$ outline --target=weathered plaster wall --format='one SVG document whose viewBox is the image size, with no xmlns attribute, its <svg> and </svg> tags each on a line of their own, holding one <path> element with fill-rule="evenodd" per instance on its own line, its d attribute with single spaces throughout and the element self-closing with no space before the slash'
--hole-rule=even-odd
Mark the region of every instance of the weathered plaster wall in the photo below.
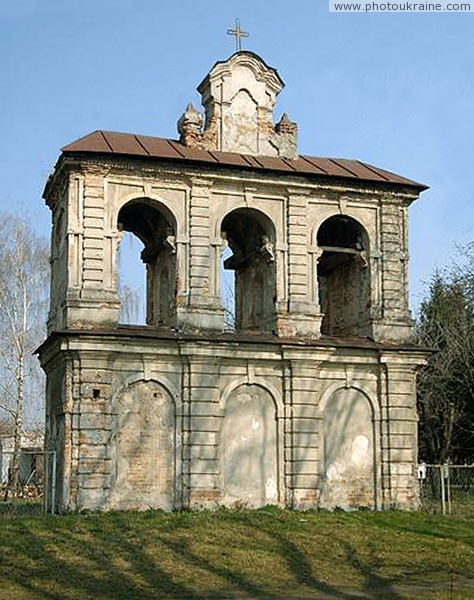
<svg viewBox="0 0 474 600">
<path fill-rule="evenodd" d="M 170 510 L 176 505 L 175 498 L 176 410 L 172 396 L 164 387 L 153 381 L 137 381 L 124 388 L 115 399 L 115 421 L 112 425 L 112 434 L 108 443 L 108 452 L 111 463 L 111 482 L 107 506 L 113 509 L 145 509 L 151 506 Z"/>
<path fill-rule="evenodd" d="M 173 507 L 259 506 L 271 503 L 302 509 L 319 506 L 353 508 L 360 506 L 411 508 L 417 503 L 417 483 L 414 469 L 416 417 L 413 392 L 416 366 L 423 360 L 415 351 L 400 360 L 396 351 L 382 354 L 378 350 L 333 348 L 273 343 L 219 342 L 208 339 L 180 341 L 115 334 L 105 340 L 95 334 L 71 334 L 62 340 L 70 382 L 65 388 L 60 369 L 46 362 L 45 369 L 51 368 L 48 407 L 63 389 L 60 433 L 50 437 L 49 444 L 57 449 L 63 466 L 59 480 L 65 482 L 56 500 L 61 510 L 122 508 Z"/>
<path fill-rule="evenodd" d="M 327 507 L 367 506 L 372 508 L 376 506 L 375 484 L 376 474 L 374 423 L 373 411 L 369 399 L 357 389 L 350 387 L 336 390 L 327 401 L 324 408 L 323 429 L 323 445 L 322 452 L 324 467 L 321 484 L 321 505 Z"/>
<path fill-rule="evenodd" d="M 222 492 L 222 503 L 231 506 L 246 505 L 250 507 L 257 507 L 278 502 L 278 439 L 276 407 L 272 398 L 268 391 L 254 384 L 245 384 L 235 389 L 226 400 L 219 436 L 219 456 L 220 488 Z"/>
</svg>

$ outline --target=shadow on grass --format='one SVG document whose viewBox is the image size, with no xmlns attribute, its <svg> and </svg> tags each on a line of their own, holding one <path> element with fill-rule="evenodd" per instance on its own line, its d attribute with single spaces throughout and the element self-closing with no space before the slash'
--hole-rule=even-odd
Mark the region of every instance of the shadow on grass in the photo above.
<svg viewBox="0 0 474 600">
<path fill-rule="evenodd" d="M 117 513 L 87 517 L 63 517 L 10 523 L 7 533 L 3 580 L 11 594 L 5 598 L 59 600 L 76 600 L 94 598 L 102 600 L 128 599 L 139 600 L 186 600 L 275 596 L 290 598 L 294 595 L 348 600 L 381 598 L 395 600 L 404 598 L 393 587 L 394 581 L 379 575 L 380 562 L 374 552 L 362 556 L 355 544 L 339 535 L 337 543 L 342 552 L 340 560 L 362 584 L 345 587 L 328 583 L 316 571 L 315 555 L 305 550 L 293 533 L 297 520 L 278 513 L 256 511 L 252 513 L 229 511 L 225 514 L 178 515 Z M 284 573 L 273 586 L 270 572 L 262 574 L 270 565 Z M 306 542 L 315 528 L 314 522 L 305 534 Z M 259 552 L 245 554 L 249 548 Z M 284 591 L 277 588 L 285 584 Z M 321 557 L 325 549 L 321 545 Z"/>
<path fill-rule="evenodd" d="M 461 543 L 474 547 L 474 522 L 464 518 L 449 517 L 436 515 L 436 521 L 433 520 L 433 515 L 428 515 L 425 513 L 411 513 L 408 519 L 406 514 L 401 514 L 397 511 L 387 511 L 375 514 L 374 525 L 386 529 L 394 531 L 398 533 L 411 533 L 420 536 L 442 540 L 447 538 L 451 539 L 455 539 Z M 462 521 L 463 527 L 459 529 L 459 521 Z"/>
<path fill-rule="evenodd" d="M 279 546 L 280 554 L 297 581 L 313 590 L 324 594 L 328 597 L 336 599 L 350 600 L 361 599 L 360 593 L 351 592 L 334 586 L 318 579 L 310 562 L 305 554 L 298 547 L 295 543 L 282 534 L 271 530 L 265 530 Z M 349 544 L 343 544 L 347 560 L 358 574 L 363 575 L 365 581 L 361 590 L 366 598 L 381 598 L 381 590 L 385 600 L 397 600 L 402 598 L 393 587 L 393 582 L 376 574 L 373 569 L 359 558 L 356 550 Z M 333 567 L 337 570 L 337 564 Z"/>
<path fill-rule="evenodd" d="M 152 561 L 144 549 L 144 545 L 130 539 L 126 534 L 127 528 L 122 529 L 119 519 L 114 526 L 105 531 L 95 530 L 91 540 L 82 539 L 88 530 L 81 530 L 81 535 L 75 535 L 75 531 L 66 531 L 62 528 L 52 527 L 48 535 L 42 536 L 35 535 L 24 523 L 21 531 L 24 565 L 8 565 L 8 557 L 4 579 L 31 593 L 31 598 L 41 598 L 53 600 L 84 599 L 97 598 L 102 600 L 113 599 L 126 599 L 154 600 L 158 598 L 177 598 L 195 600 L 202 597 L 187 586 L 177 581 L 166 571 L 160 567 L 159 561 Z M 66 549 L 62 555 L 61 548 Z"/>
</svg>

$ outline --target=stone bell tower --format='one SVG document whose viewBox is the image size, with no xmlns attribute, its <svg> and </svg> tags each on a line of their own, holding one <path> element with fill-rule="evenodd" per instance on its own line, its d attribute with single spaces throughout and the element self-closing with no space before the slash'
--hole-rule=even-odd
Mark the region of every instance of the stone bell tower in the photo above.
<svg viewBox="0 0 474 600">
<path fill-rule="evenodd" d="M 277 504 L 295 508 L 326 507 L 414 508 L 417 504 L 415 374 L 427 355 L 411 343 L 412 325 L 408 307 L 407 252 L 407 210 L 426 186 L 360 161 L 298 155 L 297 126 L 285 115 L 275 119 L 275 102 L 284 84 L 278 73 L 253 52 L 241 51 L 215 64 L 199 86 L 203 112 L 189 104 L 178 122 L 179 140 L 98 130 L 64 147 L 43 195 L 52 212 L 52 282 L 48 337 L 38 352 L 47 376 L 47 445 L 58 452 L 56 506 L 57 510 L 205 507 Z M 121 324 L 117 256 L 124 231 L 138 238 L 146 281 L 146 325 Z M 225 327 L 221 268 L 232 271 L 235 284 L 234 328 Z"/>
</svg>

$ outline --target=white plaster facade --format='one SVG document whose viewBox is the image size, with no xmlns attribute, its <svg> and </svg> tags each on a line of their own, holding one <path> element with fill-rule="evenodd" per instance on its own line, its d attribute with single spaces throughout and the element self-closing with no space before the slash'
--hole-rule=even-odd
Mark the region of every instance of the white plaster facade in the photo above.
<svg viewBox="0 0 474 600">
<path fill-rule="evenodd" d="M 324 171 L 324 158 L 309 172 L 308 160 L 296 156 L 296 126 L 286 119 L 273 126 L 274 101 L 283 84 L 277 73 L 251 52 L 240 52 L 214 67 L 200 86 L 207 119 L 189 106 L 179 123 L 181 142 L 114 134 L 93 134 L 65 148 L 44 193 L 53 214 L 51 307 L 48 324 L 49 336 L 38 352 L 47 376 L 47 445 L 58 453 L 56 492 L 58 510 L 254 506 L 271 503 L 301 509 L 317 507 L 414 508 L 417 504 L 415 375 L 427 354 L 411 343 L 412 325 L 408 309 L 407 252 L 407 208 L 425 186 L 353 161 L 351 175 L 342 173 L 348 162 L 329 163 L 336 172 Z M 117 254 L 123 230 L 133 232 L 142 242 L 148 280 L 147 327 L 120 326 Z M 227 243 L 234 252 L 226 267 L 236 271 L 236 333 L 225 333 L 220 278 L 220 255 Z"/>
</svg>

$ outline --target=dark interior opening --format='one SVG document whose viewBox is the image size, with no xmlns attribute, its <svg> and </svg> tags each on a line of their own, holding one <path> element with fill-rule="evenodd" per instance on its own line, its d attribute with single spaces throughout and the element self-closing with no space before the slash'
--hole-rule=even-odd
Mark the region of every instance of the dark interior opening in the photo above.
<svg viewBox="0 0 474 600">
<path fill-rule="evenodd" d="M 172 327 L 176 326 L 176 252 L 175 223 L 173 217 L 166 208 L 145 198 L 138 200 L 134 200 L 123 206 L 118 215 L 118 227 L 126 232 L 130 232 L 140 240 L 143 245 L 140 255 L 142 261 L 146 266 L 146 323 L 150 325 Z"/>
<path fill-rule="evenodd" d="M 318 262 L 318 285 L 320 309 L 323 314 L 321 332 L 326 335 L 355 336 L 363 336 L 367 334 L 367 328 L 370 315 L 370 273 L 368 260 L 369 250 L 369 241 L 366 231 L 358 221 L 346 215 L 336 215 L 326 220 L 320 227 L 317 237 L 318 246 L 323 250 Z"/>
<path fill-rule="evenodd" d="M 275 238 L 274 226 L 268 218 L 258 210 L 247 208 L 234 210 L 224 218 L 221 229 L 222 236 L 233 254 L 224 260 L 224 269 L 233 270 L 235 274 L 235 283 L 234 287 L 235 299 L 235 329 L 239 331 L 262 332 L 272 332 L 275 327 L 275 299 L 276 289 L 274 244 Z"/>
</svg>

